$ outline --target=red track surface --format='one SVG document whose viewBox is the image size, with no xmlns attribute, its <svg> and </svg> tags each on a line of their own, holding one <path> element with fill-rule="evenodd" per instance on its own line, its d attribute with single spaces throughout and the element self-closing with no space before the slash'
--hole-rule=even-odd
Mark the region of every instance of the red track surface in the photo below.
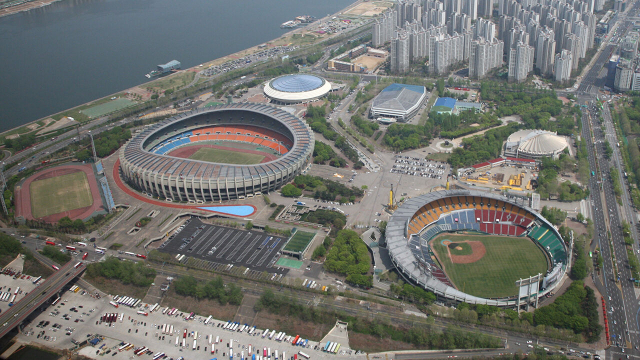
<svg viewBox="0 0 640 360">
<path fill-rule="evenodd" d="M 224 150 L 242 153 L 246 153 L 264 156 L 263 160 L 259 163 L 264 163 L 276 160 L 279 158 L 275 155 L 260 151 L 244 149 L 239 149 L 231 147 L 226 146 L 214 145 L 192 145 L 190 146 L 182 147 L 178 149 L 170 151 L 167 155 L 186 159 L 193 155 L 195 152 L 201 148 L 208 148 Z"/>
<path fill-rule="evenodd" d="M 30 194 L 30 184 L 34 181 L 46 179 L 81 171 L 86 174 L 93 200 L 93 204 L 89 206 L 46 216 L 36 219 L 51 223 L 56 222 L 62 218 L 67 216 L 73 220 L 86 218 L 96 211 L 104 209 L 97 182 L 91 164 L 84 165 L 68 165 L 51 168 L 35 174 L 27 178 L 23 183 L 19 190 L 15 192 L 16 200 L 16 214 L 30 220 L 35 220 L 32 214 Z"/>
<path fill-rule="evenodd" d="M 254 210 L 251 214 L 244 216 L 237 216 L 240 217 L 252 216 L 257 210 L 254 205 L 246 204 L 223 205 L 215 204 L 189 205 L 173 204 L 175 203 L 158 201 L 146 196 L 140 194 L 128 187 L 122 180 L 119 175 L 120 161 L 118 158 L 114 165 L 112 175 L 117 186 L 128 195 L 138 200 L 158 206 L 167 208 L 188 209 L 198 210 L 203 211 L 222 214 L 223 215 L 230 215 L 228 214 L 202 209 L 202 207 L 211 206 L 221 207 L 228 206 L 251 206 Z"/>
</svg>

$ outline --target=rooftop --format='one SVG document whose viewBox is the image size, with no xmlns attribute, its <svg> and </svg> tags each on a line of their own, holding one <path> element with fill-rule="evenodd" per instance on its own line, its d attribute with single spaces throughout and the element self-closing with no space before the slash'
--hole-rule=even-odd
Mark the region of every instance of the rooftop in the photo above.
<svg viewBox="0 0 640 360">
<path fill-rule="evenodd" d="M 407 111 L 416 106 L 423 97 L 426 91 L 425 86 L 399 84 L 395 83 L 383 89 L 373 101 L 372 108 L 383 108 L 392 110 Z"/>
<path fill-rule="evenodd" d="M 273 89 L 283 92 L 291 92 L 289 93 L 311 91 L 320 88 L 325 83 L 324 79 L 312 75 L 302 74 L 295 74 L 291 75 L 285 75 L 272 80 L 270 84 Z"/>
</svg>

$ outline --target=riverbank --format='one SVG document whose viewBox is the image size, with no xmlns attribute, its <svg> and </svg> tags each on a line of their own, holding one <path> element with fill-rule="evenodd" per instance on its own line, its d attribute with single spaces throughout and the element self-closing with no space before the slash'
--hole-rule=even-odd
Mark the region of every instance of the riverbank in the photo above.
<svg viewBox="0 0 640 360">
<path fill-rule="evenodd" d="M 31 0 L 33 1 L 28 1 L 18 5 L 13 6 L 6 8 L 0 9 L 0 17 L 6 16 L 34 9 L 43 7 L 51 4 L 61 0 Z"/>
<path fill-rule="evenodd" d="M 319 44 L 327 40 L 351 31 L 362 26 L 350 26 L 345 30 L 330 34 L 319 31 L 321 25 L 333 22 L 340 22 L 333 17 L 344 15 L 347 18 L 355 15 L 347 13 L 362 4 L 364 0 L 358 0 L 350 4 L 338 12 L 332 15 L 328 15 L 304 27 L 295 29 L 285 33 L 276 38 L 255 46 L 194 66 L 171 75 L 143 83 L 137 85 L 102 97 L 38 119 L 2 132 L 0 132 L 0 136 L 6 136 L 10 134 L 21 133 L 28 133 L 27 128 L 39 122 L 52 118 L 56 119 L 64 114 L 79 108 L 92 106 L 99 102 L 107 100 L 115 96 L 121 95 L 126 92 L 139 93 L 146 91 L 145 89 L 154 87 L 158 82 L 178 76 L 187 72 L 198 72 L 211 66 L 219 65 L 228 61 L 244 57 L 262 51 L 266 48 L 291 44 L 306 47 Z M 359 18 L 358 22 L 367 22 L 372 16 L 355 16 Z"/>
</svg>

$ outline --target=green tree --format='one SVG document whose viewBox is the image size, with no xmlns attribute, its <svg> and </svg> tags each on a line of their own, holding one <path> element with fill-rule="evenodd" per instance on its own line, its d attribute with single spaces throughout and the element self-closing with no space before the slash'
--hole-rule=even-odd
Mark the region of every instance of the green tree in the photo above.
<svg viewBox="0 0 640 360">
<path fill-rule="evenodd" d="M 288 197 L 298 197 L 302 195 L 302 190 L 298 188 L 291 184 L 286 184 L 281 190 L 282 195 Z"/>
</svg>

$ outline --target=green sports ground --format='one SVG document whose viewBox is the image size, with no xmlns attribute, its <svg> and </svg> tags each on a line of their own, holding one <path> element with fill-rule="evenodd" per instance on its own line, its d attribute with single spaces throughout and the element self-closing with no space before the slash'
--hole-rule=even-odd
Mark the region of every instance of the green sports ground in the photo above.
<svg viewBox="0 0 640 360">
<path fill-rule="evenodd" d="M 38 218 L 89 206 L 93 204 L 93 199 L 86 174 L 82 171 L 41 180 L 33 181 L 29 186 L 32 216 Z"/>
<path fill-rule="evenodd" d="M 232 164 L 244 165 L 259 164 L 265 157 L 257 154 L 246 153 L 238 151 L 232 151 L 221 149 L 203 147 L 199 149 L 189 157 L 191 159 L 215 163 Z"/>
<path fill-rule="evenodd" d="M 527 237 L 518 237 L 442 234 L 430 241 L 431 248 L 436 254 L 448 277 L 459 290 L 475 296 L 487 298 L 497 298 L 508 297 L 517 295 L 517 288 L 515 281 L 521 278 L 525 278 L 540 273 L 545 274 L 548 268 L 547 259 L 542 250 Z M 441 243 L 445 240 L 449 240 L 453 243 L 460 243 L 461 250 L 452 250 L 453 255 L 468 255 L 472 254 L 470 245 L 461 242 L 470 241 L 480 241 L 484 246 L 487 252 L 482 258 L 472 263 L 463 264 L 453 263 L 448 255 L 447 247 Z"/>
</svg>

